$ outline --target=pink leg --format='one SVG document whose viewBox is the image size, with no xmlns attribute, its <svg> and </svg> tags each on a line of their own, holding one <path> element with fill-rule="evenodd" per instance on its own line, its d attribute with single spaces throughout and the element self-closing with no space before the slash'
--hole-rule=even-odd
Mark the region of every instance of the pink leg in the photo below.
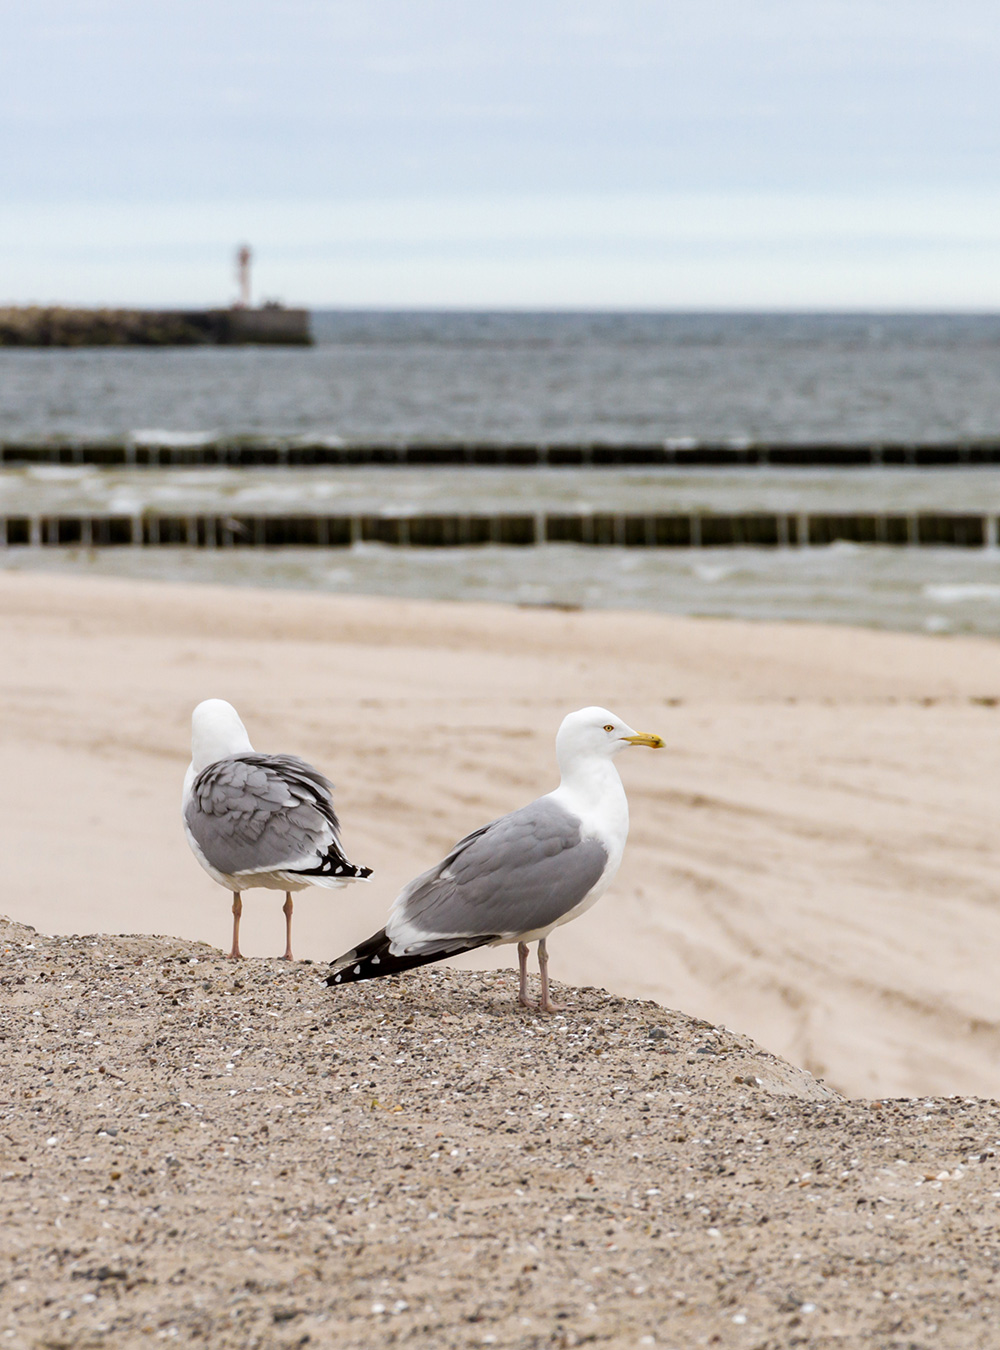
<svg viewBox="0 0 1000 1350">
<path fill-rule="evenodd" d="M 538 942 L 538 959 L 541 982 L 541 998 L 538 1006 L 541 1011 L 551 1014 L 564 1010 L 565 1005 L 556 1004 L 551 1000 L 549 988 L 548 973 L 548 957 L 545 938 Z"/>
<path fill-rule="evenodd" d="M 283 907 L 286 923 L 286 948 L 282 959 L 289 960 L 293 960 L 291 941 L 291 931 L 293 906 L 292 897 L 290 892 L 286 892 L 286 899 Z"/>
<path fill-rule="evenodd" d="M 233 927 L 232 946 L 229 959 L 236 960 L 243 959 L 239 947 L 239 931 L 242 908 L 241 896 L 239 892 L 233 892 L 233 903 L 232 907 L 233 921 Z"/>
<path fill-rule="evenodd" d="M 519 992 L 518 1003 L 525 1008 L 536 1009 L 538 1005 L 529 998 L 528 991 L 527 961 L 529 953 L 529 949 L 526 943 L 518 942 L 519 970 Z"/>
</svg>

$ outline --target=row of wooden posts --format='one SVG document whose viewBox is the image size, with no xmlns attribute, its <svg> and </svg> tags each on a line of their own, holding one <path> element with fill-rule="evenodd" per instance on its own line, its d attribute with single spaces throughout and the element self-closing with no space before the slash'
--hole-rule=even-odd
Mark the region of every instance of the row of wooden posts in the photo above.
<svg viewBox="0 0 1000 1350">
<path fill-rule="evenodd" d="M 0 464 L 13 467 L 34 464 L 74 464 L 104 467 L 270 467 L 416 466 L 572 467 L 612 468 L 669 466 L 711 469 L 769 468 L 932 468 L 1000 465 L 1000 440 L 935 443 L 757 443 L 748 445 L 664 443 L 504 443 L 482 442 L 342 443 L 300 440 L 235 439 L 158 443 L 125 439 L 113 440 L 0 443 Z"/>
<path fill-rule="evenodd" d="M 116 547 L 121 546 L 219 548 L 273 547 L 332 548 L 368 543 L 405 547 L 530 546 L 544 543 L 659 548 L 754 547 L 768 548 L 822 546 L 842 542 L 890 546 L 997 547 L 999 518 L 992 514 L 963 512 L 859 513 L 714 512 L 654 512 L 650 513 L 614 512 L 381 515 L 260 514 L 61 514 L 0 516 L 0 547 Z"/>
</svg>

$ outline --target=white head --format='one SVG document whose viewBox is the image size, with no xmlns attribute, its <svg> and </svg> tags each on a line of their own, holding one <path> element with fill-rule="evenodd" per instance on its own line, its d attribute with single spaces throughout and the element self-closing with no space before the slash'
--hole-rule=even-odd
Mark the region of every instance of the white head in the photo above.
<svg viewBox="0 0 1000 1350">
<path fill-rule="evenodd" d="M 637 733 L 626 723 L 605 708 L 589 707 L 569 714 L 564 718 L 556 737 L 556 751 L 560 770 L 564 773 L 581 760 L 597 758 L 610 758 L 631 745 L 642 745 L 661 749 L 664 743 L 659 736 L 647 733 Z"/>
<path fill-rule="evenodd" d="M 197 705 L 192 714 L 192 766 L 196 774 L 211 764 L 232 755 L 252 752 L 253 748 L 245 728 L 235 709 L 228 702 L 218 699 L 208 699 Z"/>
</svg>

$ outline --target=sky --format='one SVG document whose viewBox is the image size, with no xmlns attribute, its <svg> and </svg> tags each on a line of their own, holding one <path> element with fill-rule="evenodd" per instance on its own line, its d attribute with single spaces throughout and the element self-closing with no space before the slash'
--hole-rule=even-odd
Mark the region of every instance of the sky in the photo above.
<svg viewBox="0 0 1000 1350">
<path fill-rule="evenodd" d="M 567 0 L 181 0 L 5 0 L 0 9 L 0 303 L 227 305 L 235 296 L 233 254 L 244 239 L 254 248 L 254 297 L 316 307 L 984 310 L 1000 308 L 1000 33 L 994 0 Z"/>
</svg>

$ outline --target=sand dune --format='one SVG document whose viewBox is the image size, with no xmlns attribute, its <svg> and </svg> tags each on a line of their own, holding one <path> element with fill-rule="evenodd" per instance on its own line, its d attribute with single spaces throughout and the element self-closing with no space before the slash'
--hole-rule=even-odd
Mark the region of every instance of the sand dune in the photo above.
<svg viewBox="0 0 1000 1350">
<path fill-rule="evenodd" d="M 272 960 L 233 965 L 216 949 L 167 937 L 46 937 L 0 918 L 0 1039 L 7 1041 L 0 1160 L 1 1338 L 16 1350 L 193 1343 L 217 1350 L 395 1346 L 557 1350 L 561 1347 L 908 1347 L 995 1350 L 998 1318 L 996 1275 L 999 1103 L 965 1098 L 850 1102 L 745 1038 L 684 1014 L 592 989 L 559 989 L 568 1011 L 552 1019 L 513 1008 L 514 972 L 415 971 L 406 979 L 326 988 L 315 966 Z"/>
<path fill-rule="evenodd" d="M 208 695 L 236 703 L 258 748 L 302 753 L 334 777 L 349 857 L 377 869 L 373 884 L 338 893 L 305 892 L 296 903 L 299 953 L 325 961 L 377 927 L 398 887 L 463 833 L 554 785 L 553 735 L 564 711 L 598 701 L 668 741 L 664 753 L 632 752 L 620 762 L 632 809 L 632 836 L 617 883 L 597 907 L 550 943 L 555 977 L 651 999 L 737 1030 L 850 1094 L 996 1093 L 1000 1016 L 995 973 L 1000 961 L 1000 645 L 989 641 L 617 613 L 578 613 L 12 574 L 0 575 L 0 778 L 2 910 L 47 932 L 164 932 L 221 945 L 228 940 L 228 900 L 189 856 L 178 818 L 191 706 Z M 283 933 L 279 894 L 248 894 L 242 936 L 249 954 L 278 954 Z M 507 949 L 464 962 L 471 967 L 512 963 Z"/>
</svg>

